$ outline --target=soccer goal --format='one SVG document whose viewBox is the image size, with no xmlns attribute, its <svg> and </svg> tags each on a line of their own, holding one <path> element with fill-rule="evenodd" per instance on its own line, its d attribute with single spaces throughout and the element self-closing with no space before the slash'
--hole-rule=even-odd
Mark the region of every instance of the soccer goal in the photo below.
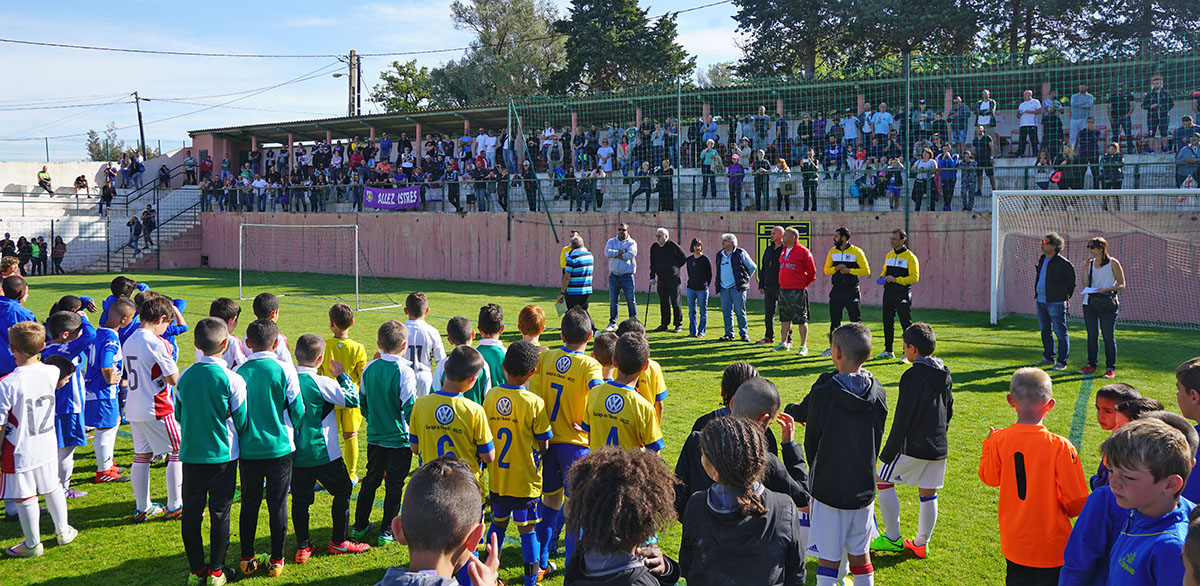
<svg viewBox="0 0 1200 586">
<path fill-rule="evenodd" d="M 1066 241 L 1062 254 L 1074 264 L 1078 283 L 1068 311 L 1071 318 L 1082 319 L 1081 291 L 1091 256 L 1086 248 L 1088 241 L 1099 236 L 1107 240 L 1109 255 L 1120 260 L 1125 274 L 1126 289 L 1120 293 L 1120 321 L 1124 324 L 1191 329 L 1200 328 L 1200 189 L 1143 189 L 1139 190 L 1066 190 L 994 191 L 992 200 L 991 276 L 990 315 L 992 325 L 1010 314 L 1036 316 L 1035 275 L 1042 239 L 1048 232 L 1056 232 Z"/>
<path fill-rule="evenodd" d="M 310 299 L 313 305 L 327 306 L 331 303 L 345 302 L 357 310 L 374 310 L 402 306 L 402 302 L 393 297 L 382 281 L 374 276 L 363 247 L 358 225 L 294 225 L 241 223 L 239 227 L 238 250 L 239 299 L 252 299 L 261 292 L 272 292 L 288 303 L 301 304 Z M 295 279 L 298 274 L 307 275 L 306 279 Z"/>
</svg>

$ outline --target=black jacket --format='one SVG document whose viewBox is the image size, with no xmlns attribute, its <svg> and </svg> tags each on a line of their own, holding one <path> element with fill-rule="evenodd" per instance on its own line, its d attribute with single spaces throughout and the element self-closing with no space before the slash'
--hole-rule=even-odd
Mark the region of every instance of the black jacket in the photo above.
<svg viewBox="0 0 1200 586">
<path fill-rule="evenodd" d="M 758 274 L 759 288 L 779 287 L 780 256 L 783 246 L 771 243 L 764 251 L 759 266 Z"/>
<path fill-rule="evenodd" d="M 812 498 L 826 505 L 840 509 L 855 510 L 870 506 L 875 496 L 875 462 L 879 452 L 887 414 L 885 392 L 878 379 L 864 371 L 865 379 L 860 386 L 852 385 L 850 389 L 842 385 L 846 376 L 833 372 L 821 375 L 801 403 L 788 405 L 784 410 L 799 423 L 805 423 L 805 453 L 812 473 L 810 491 Z"/>
<path fill-rule="evenodd" d="M 564 573 L 564 586 L 670 586 L 678 582 L 680 575 L 680 566 L 676 561 L 667 557 L 668 572 L 661 576 L 654 576 L 644 566 L 625 570 L 599 577 L 587 576 L 585 573 L 583 552 L 579 551 L 568 560 Z"/>
<path fill-rule="evenodd" d="M 810 499 L 808 488 L 809 480 L 809 470 L 799 446 L 793 442 L 780 446 L 783 456 L 783 461 L 773 453 L 769 453 L 767 466 L 762 481 L 763 486 L 772 491 L 786 495 L 792 499 L 796 507 L 803 507 L 809 505 Z M 678 517 L 682 518 L 688 502 L 693 494 L 707 490 L 713 483 L 701 464 L 700 432 L 691 432 L 685 442 L 675 466 L 675 473 L 679 482 L 675 488 L 675 506 Z"/>
<path fill-rule="evenodd" d="M 1067 301 L 1072 295 L 1076 285 L 1075 269 L 1070 261 L 1059 253 L 1050 259 L 1046 274 L 1047 281 L 1045 286 L 1047 302 L 1053 303 Z M 1034 295 L 1036 300 L 1037 292 L 1037 287 L 1040 280 L 1042 264 L 1047 261 L 1044 253 L 1039 259 L 1035 268 L 1035 274 Z"/>
<path fill-rule="evenodd" d="M 681 520 L 683 527 L 679 563 L 682 574 L 691 586 L 802 586 L 805 582 L 805 553 L 796 539 L 800 530 L 799 515 L 793 502 L 785 495 L 767 490 L 761 495 L 768 511 L 762 516 L 744 516 L 739 513 L 717 513 L 707 504 L 708 492 L 698 492 L 691 497 Z"/>
<path fill-rule="evenodd" d="M 890 463 L 900 454 L 923 460 L 940 460 L 948 457 L 947 428 L 953 413 L 952 379 L 950 372 L 938 358 L 919 359 L 901 376 L 897 401 L 891 430 L 879 456 L 880 461 Z"/>
<path fill-rule="evenodd" d="M 730 415 L 732 411 L 727 407 L 723 407 L 696 418 L 691 431 L 694 432 L 701 432 L 706 425 L 715 418 Z M 778 443 L 771 428 L 766 428 L 765 433 L 768 452 L 777 456 L 779 455 Z"/>
<path fill-rule="evenodd" d="M 656 242 L 650 246 L 650 279 L 657 278 L 664 281 L 680 282 L 680 270 L 687 262 L 687 257 L 678 243 L 672 240 L 668 240 L 666 245 L 661 246 Z"/>
<path fill-rule="evenodd" d="M 700 291 L 706 290 L 713 277 L 711 263 L 707 256 L 696 257 L 693 255 L 688 255 L 686 262 L 688 275 L 687 288 Z"/>
</svg>

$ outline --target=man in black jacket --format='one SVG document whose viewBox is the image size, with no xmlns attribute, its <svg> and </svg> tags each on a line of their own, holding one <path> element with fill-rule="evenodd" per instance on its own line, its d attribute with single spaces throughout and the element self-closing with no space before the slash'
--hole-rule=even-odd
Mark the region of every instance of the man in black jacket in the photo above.
<svg viewBox="0 0 1200 586">
<path fill-rule="evenodd" d="M 1043 366 L 1052 365 L 1053 370 L 1065 370 L 1069 354 L 1069 338 L 1066 326 L 1066 316 L 1069 300 L 1073 293 L 1076 283 L 1075 269 L 1069 260 L 1060 254 L 1065 241 L 1056 232 L 1049 232 L 1040 242 L 1043 255 L 1037 261 L 1035 277 L 1035 296 L 1037 303 L 1037 314 L 1044 350 L 1043 359 L 1034 366 Z M 1057 360 L 1054 343 L 1055 336 L 1058 341 Z"/>
<path fill-rule="evenodd" d="M 759 340 L 756 344 L 774 345 L 774 339 L 776 306 L 778 301 L 780 289 L 779 285 L 780 255 L 783 248 L 782 242 L 785 229 L 781 226 L 775 226 L 771 232 L 771 243 L 764 251 L 760 261 L 758 278 L 759 282 L 759 292 L 764 298 L 764 304 L 766 332 L 764 338 Z"/>
<path fill-rule="evenodd" d="M 650 249 L 650 284 L 657 284 L 657 290 L 660 302 L 661 319 L 660 326 L 653 331 L 658 332 L 667 331 L 672 323 L 674 333 L 682 333 L 682 315 L 680 297 L 681 274 L 680 269 L 686 262 L 686 255 L 678 244 L 671 240 L 667 229 L 660 227 L 655 232 L 655 242 Z"/>
</svg>

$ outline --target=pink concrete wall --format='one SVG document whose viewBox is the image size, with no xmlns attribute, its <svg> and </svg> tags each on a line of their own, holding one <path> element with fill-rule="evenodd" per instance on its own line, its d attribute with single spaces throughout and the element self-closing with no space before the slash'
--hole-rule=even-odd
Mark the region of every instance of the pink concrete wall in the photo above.
<svg viewBox="0 0 1200 586">
<path fill-rule="evenodd" d="M 241 222 L 296 225 L 335 224 L 359 224 L 366 262 L 376 276 L 558 287 L 560 280 L 558 257 L 569 230 L 578 230 L 597 258 L 594 281 L 598 289 L 607 289 L 608 267 L 602 249 L 619 221 L 625 221 L 640 247 L 636 286 L 640 292 L 647 287 L 649 250 L 655 227 L 665 226 L 686 251 L 692 237 L 702 238 L 710 259 L 719 247 L 721 233 L 736 233 L 742 247 L 755 254 L 754 233 L 756 221 L 812 221 L 814 255 L 820 271 L 835 228 L 845 224 L 853 233 L 852 241 L 867 252 L 875 276 L 880 272 L 891 229 L 904 226 L 904 213 L 767 212 L 730 215 L 700 212 L 677 215 L 599 213 L 559 215 L 554 218 L 560 242 L 555 242 L 544 214 L 521 213 L 512 215 L 512 241 L 508 241 L 508 218 L 502 214 L 338 214 L 202 213 L 203 240 L 202 251 L 213 268 L 238 267 L 238 227 Z M 910 216 L 910 242 L 920 261 L 921 281 L 913 290 L 919 307 L 979 311 L 988 310 L 990 219 L 989 215 L 933 212 Z M 260 230 L 253 248 L 247 247 L 247 265 L 261 270 L 346 273 L 353 269 L 313 261 L 320 258 L 350 259 L 353 251 L 332 249 L 329 242 L 296 242 L 297 232 L 279 230 L 272 236 Z M 864 303 L 878 305 L 883 288 L 870 279 L 863 279 Z M 813 301 L 827 300 L 830 279 L 820 273 L 811 293 Z M 261 255 L 262 250 L 294 251 L 278 255 Z M 750 296 L 759 297 L 756 288 Z"/>
</svg>

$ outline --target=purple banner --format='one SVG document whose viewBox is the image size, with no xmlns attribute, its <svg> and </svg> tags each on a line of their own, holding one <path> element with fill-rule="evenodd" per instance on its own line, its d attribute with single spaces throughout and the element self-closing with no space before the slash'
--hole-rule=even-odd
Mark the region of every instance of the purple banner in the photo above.
<svg viewBox="0 0 1200 586">
<path fill-rule="evenodd" d="M 369 187 L 365 187 L 364 200 L 365 206 L 370 208 L 394 210 L 417 209 L 420 204 L 419 186 L 413 186 L 394 189 Z"/>
</svg>

